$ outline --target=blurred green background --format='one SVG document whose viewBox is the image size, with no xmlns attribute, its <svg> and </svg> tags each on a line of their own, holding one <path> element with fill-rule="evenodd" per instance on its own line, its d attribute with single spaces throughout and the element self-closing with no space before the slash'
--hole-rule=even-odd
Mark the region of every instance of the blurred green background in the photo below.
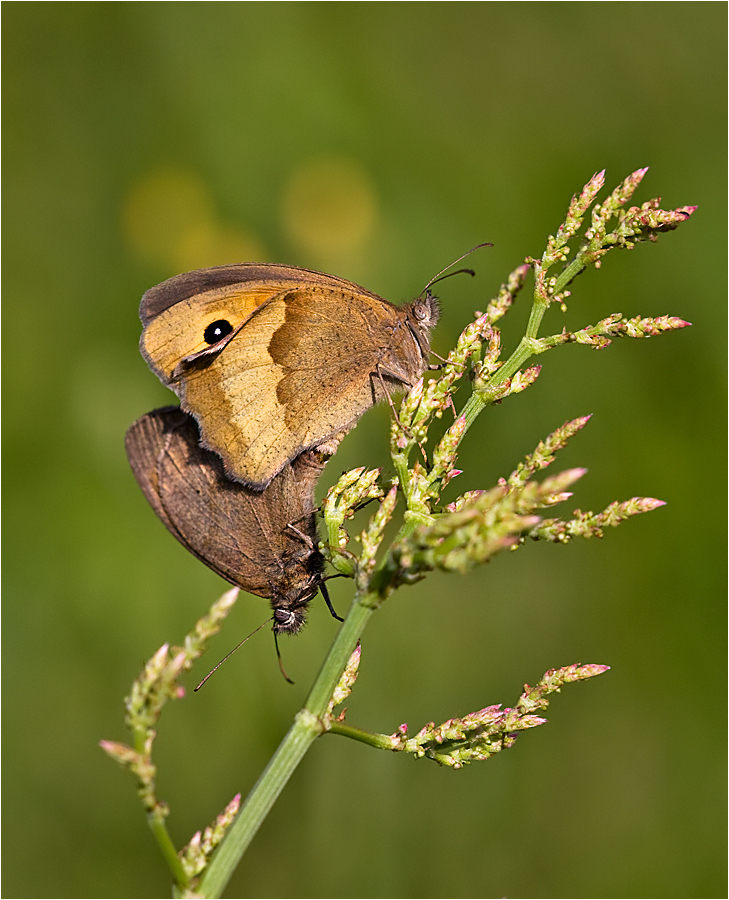
<svg viewBox="0 0 729 900">
<path fill-rule="evenodd" d="M 603 269 L 578 279 L 566 317 L 554 310 L 547 327 L 575 329 L 611 313 L 683 316 L 694 328 L 650 341 L 623 341 L 600 353 L 572 346 L 547 354 L 538 384 L 483 415 L 466 441 L 458 490 L 491 485 L 564 420 L 593 411 L 593 420 L 561 456 L 560 465 L 588 467 L 570 508 L 595 509 L 636 494 L 663 498 L 668 505 L 590 543 L 527 547 L 465 577 L 436 575 L 388 601 L 366 631 L 360 680 L 348 706 L 350 723 L 389 733 L 405 720 L 413 728 L 497 702 L 510 704 L 550 666 L 607 662 L 612 672 L 553 699 L 547 726 L 522 736 L 513 750 L 457 773 L 329 736 L 318 742 L 283 793 L 227 891 L 235 897 L 713 897 L 725 895 L 724 734 L 725 610 L 725 3 L 93 3 L 4 3 L 4 175 L 4 895 L 19 897 L 167 897 L 170 882 L 128 778 L 96 746 L 101 738 L 125 740 L 122 699 L 143 662 L 165 641 L 178 641 L 225 585 L 178 545 L 155 518 L 128 471 L 122 436 L 135 417 L 173 400 L 138 354 L 138 300 L 146 288 L 182 270 L 253 259 L 303 265 L 347 277 L 396 302 L 413 297 L 438 270 L 479 241 L 496 245 L 469 258 L 478 275 L 439 284 L 444 311 L 433 345 L 441 354 L 525 254 L 540 254 L 575 191 L 604 166 L 609 189 L 637 167 L 651 166 L 635 200 L 662 195 L 665 208 L 698 203 L 694 220 L 655 244 L 608 256 Z M 171 804 L 170 828 L 179 847 L 238 791 L 246 795 L 302 702 L 337 627 L 318 599 L 305 632 L 282 646 L 294 688 L 282 681 L 268 635 L 250 642 L 201 692 L 164 710 L 158 741 L 159 794 Z M 379 408 L 365 417 L 325 472 L 322 491 L 347 467 L 386 463 L 387 411 Z M 264 617 L 266 602 L 245 595 L 189 684 Z M 526 292 L 504 328 L 513 347 L 529 308 Z M 352 584 L 331 582 L 333 603 L 346 610 Z"/>
</svg>

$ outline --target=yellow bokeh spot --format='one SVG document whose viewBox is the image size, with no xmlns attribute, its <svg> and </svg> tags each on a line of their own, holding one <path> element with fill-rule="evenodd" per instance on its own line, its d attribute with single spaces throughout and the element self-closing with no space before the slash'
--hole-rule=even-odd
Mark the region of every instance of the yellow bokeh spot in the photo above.
<svg viewBox="0 0 729 900">
<path fill-rule="evenodd" d="M 123 203 L 121 214 L 123 233 L 130 248 L 141 260 L 167 269 L 171 274 L 214 265 L 265 260 L 267 255 L 260 241 L 244 229 L 221 221 L 216 213 L 214 201 L 204 181 L 195 172 L 179 167 L 158 168 L 145 174 L 132 185 Z"/>
<path fill-rule="evenodd" d="M 285 189 L 282 201 L 282 212 L 285 229 L 296 250 L 320 265 L 327 262 L 350 263 L 365 253 L 368 240 L 374 231 L 378 216 L 376 195 L 373 183 L 364 169 L 353 160 L 335 155 L 310 160 L 299 167 L 294 173 Z"/>
</svg>

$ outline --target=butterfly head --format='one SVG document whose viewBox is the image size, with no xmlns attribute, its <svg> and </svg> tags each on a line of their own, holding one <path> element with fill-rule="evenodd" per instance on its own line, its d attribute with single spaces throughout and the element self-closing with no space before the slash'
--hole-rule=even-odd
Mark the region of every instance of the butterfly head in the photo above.
<svg viewBox="0 0 729 900">
<path fill-rule="evenodd" d="M 427 288 L 424 293 L 413 302 L 412 307 L 412 316 L 416 325 L 421 328 L 429 331 L 436 325 L 440 315 L 440 305 L 436 296 Z"/>
<path fill-rule="evenodd" d="M 409 329 L 419 348 L 419 355 L 416 377 L 420 375 L 427 362 L 430 351 L 430 335 L 438 320 L 440 313 L 440 306 L 436 297 L 427 288 L 421 295 L 405 307 L 406 313 L 405 320 Z"/>
<path fill-rule="evenodd" d="M 297 634 L 305 624 L 309 604 L 323 586 L 323 576 L 324 558 L 317 549 L 308 549 L 294 562 L 290 560 L 282 569 L 272 584 L 271 605 L 273 612 L 273 630 L 278 634 Z"/>
</svg>

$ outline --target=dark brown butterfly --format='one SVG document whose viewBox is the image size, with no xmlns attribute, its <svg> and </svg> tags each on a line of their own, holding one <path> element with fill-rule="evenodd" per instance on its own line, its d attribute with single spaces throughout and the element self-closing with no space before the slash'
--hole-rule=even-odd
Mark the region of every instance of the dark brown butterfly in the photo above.
<svg viewBox="0 0 729 900">
<path fill-rule="evenodd" d="M 127 432 L 125 443 L 129 463 L 145 496 L 166 527 L 188 550 L 228 582 L 271 601 L 275 633 L 296 633 L 305 623 L 307 605 L 320 589 L 334 616 L 323 582 L 323 558 L 317 548 L 314 496 L 315 486 L 327 460 L 320 454 L 309 450 L 285 465 L 264 492 L 256 492 L 226 477 L 219 457 L 201 447 L 196 421 L 175 406 L 153 411 L 136 421 Z"/>
<path fill-rule="evenodd" d="M 429 292 L 401 308 L 344 279 L 292 266 L 255 264 L 241 264 L 204 269 L 176 276 L 145 292 L 139 313 L 144 327 L 140 343 L 142 354 L 155 374 L 180 397 L 182 408 L 194 416 L 200 427 L 203 445 L 221 456 L 228 476 L 259 491 L 302 452 L 338 440 L 363 413 L 391 389 L 410 388 L 425 371 L 430 350 L 430 332 L 439 317 L 438 303 Z"/>
</svg>

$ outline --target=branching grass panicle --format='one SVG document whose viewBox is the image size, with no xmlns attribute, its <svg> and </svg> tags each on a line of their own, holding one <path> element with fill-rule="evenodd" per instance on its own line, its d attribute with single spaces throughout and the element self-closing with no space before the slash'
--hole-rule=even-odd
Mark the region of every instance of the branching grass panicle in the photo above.
<svg viewBox="0 0 729 900">
<path fill-rule="evenodd" d="M 424 578 L 435 569 L 459 574 L 506 550 L 517 550 L 530 541 L 567 542 L 575 538 L 603 537 L 604 530 L 663 505 L 660 499 L 637 497 L 611 503 L 599 513 L 576 510 L 561 517 L 545 517 L 544 512 L 568 500 L 585 470 L 576 468 L 541 477 L 563 447 L 585 427 L 590 416 L 582 416 L 557 427 L 507 477 L 490 487 L 466 493 L 443 506 L 441 493 L 458 473 L 458 450 L 481 411 L 528 388 L 539 376 L 541 367 L 527 362 L 553 348 L 572 343 L 603 350 L 616 338 L 646 338 L 683 328 L 690 323 L 673 316 L 625 317 L 619 311 L 576 331 L 539 336 L 544 316 L 551 305 L 567 306 L 575 278 L 589 267 L 599 268 L 610 250 L 631 250 L 689 220 L 696 206 L 663 211 L 657 198 L 632 207 L 628 204 L 648 169 L 632 172 L 601 204 L 596 198 L 604 185 L 604 172 L 597 173 L 571 201 L 565 218 L 539 258 L 528 258 L 513 270 L 495 296 L 464 330 L 436 376 L 418 382 L 403 400 L 391 424 L 390 447 L 394 476 L 389 482 L 378 469 L 357 468 L 343 475 L 329 492 L 321 508 L 327 535 L 320 548 L 335 571 L 353 579 L 355 596 L 303 707 L 246 801 L 236 795 L 211 824 L 178 853 L 165 826 L 169 808 L 156 796 L 156 768 L 151 757 L 160 715 L 166 702 L 186 696 L 178 679 L 204 651 L 206 642 L 220 627 L 238 594 L 237 588 L 223 595 L 177 649 L 164 644 L 146 665 L 126 701 L 127 723 L 133 737 L 131 745 L 103 740 L 102 748 L 133 775 L 150 825 L 173 875 L 175 896 L 218 898 L 269 810 L 302 758 L 317 738 L 329 732 L 352 738 L 375 748 L 406 753 L 455 769 L 488 758 L 512 746 L 519 733 L 540 725 L 551 694 L 567 684 L 605 673 L 607 665 L 573 665 L 548 671 L 533 688 L 527 685 L 513 708 L 493 705 L 439 724 L 428 723 L 411 737 L 405 723 L 392 734 L 366 732 L 334 713 L 355 687 L 361 652 L 360 638 L 372 614 L 400 587 Z M 504 355 L 498 323 L 526 287 L 530 273 L 534 283 L 528 327 L 516 348 Z M 375 505 L 367 525 L 356 538 L 346 528 L 355 511 L 368 501 Z M 429 435 L 434 420 L 453 415 L 453 422 L 437 440 Z M 395 538 L 385 545 L 386 526 L 397 522 Z M 468 395 L 460 408 L 458 388 Z"/>
</svg>

